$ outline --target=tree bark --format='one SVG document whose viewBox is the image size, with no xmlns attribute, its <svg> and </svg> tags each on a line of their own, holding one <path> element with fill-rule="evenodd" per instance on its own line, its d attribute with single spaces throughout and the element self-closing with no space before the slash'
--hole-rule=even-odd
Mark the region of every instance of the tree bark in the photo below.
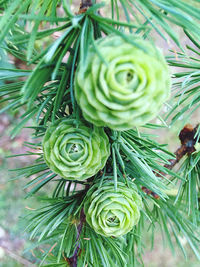
<svg viewBox="0 0 200 267">
<path fill-rule="evenodd" d="M 92 6 L 92 0 L 82 0 L 80 5 L 80 9 L 88 8 L 88 7 Z"/>
<path fill-rule="evenodd" d="M 70 267 L 77 267 L 78 260 L 78 256 L 80 249 L 80 240 L 79 240 L 83 225 L 84 224 L 86 219 L 85 216 L 84 211 L 82 208 L 80 215 L 80 223 L 78 224 L 77 229 L 76 248 L 74 254 L 71 258 L 68 258 L 69 264 L 70 262 Z"/>
</svg>

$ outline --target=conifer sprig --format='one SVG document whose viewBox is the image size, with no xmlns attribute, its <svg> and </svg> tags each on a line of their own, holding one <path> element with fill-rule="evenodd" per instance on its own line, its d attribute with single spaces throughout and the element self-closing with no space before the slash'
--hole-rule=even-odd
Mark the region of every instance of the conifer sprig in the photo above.
<svg viewBox="0 0 200 267">
<path fill-rule="evenodd" d="M 200 52 L 200 42 L 193 37 L 189 32 L 185 32 L 188 37 L 193 45 L 186 45 L 187 50 L 187 54 L 181 52 L 174 55 L 173 58 L 169 58 L 169 64 L 177 69 L 177 72 L 173 74 L 174 78 L 174 82 L 173 86 L 175 94 L 174 95 L 175 100 L 172 108 L 165 119 L 172 115 L 171 124 L 175 123 L 184 113 L 186 113 L 185 117 L 182 123 L 182 127 L 187 121 L 189 117 L 190 118 L 193 112 L 197 111 L 200 106 L 200 96 L 199 92 L 200 84 L 200 62 L 199 58 Z"/>
</svg>

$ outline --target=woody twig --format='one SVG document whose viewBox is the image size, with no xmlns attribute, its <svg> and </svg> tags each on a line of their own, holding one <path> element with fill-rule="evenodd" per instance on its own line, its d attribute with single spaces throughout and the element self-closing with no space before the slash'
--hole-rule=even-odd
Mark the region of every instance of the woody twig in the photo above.
<svg viewBox="0 0 200 267">
<path fill-rule="evenodd" d="M 196 151 L 195 147 L 194 147 L 197 141 L 197 139 L 196 135 L 199 125 L 198 123 L 194 129 L 193 126 L 190 124 L 188 124 L 184 126 L 179 135 L 179 138 L 181 142 L 181 146 L 176 150 L 175 155 L 176 156 L 175 159 L 169 160 L 170 163 L 169 164 L 165 164 L 164 167 L 170 170 L 183 158 L 187 153 L 188 155 Z M 142 189 L 146 194 L 151 195 L 155 198 L 159 200 L 159 196 L 157 194 L 145 187 L 142 187 Z M 161 172 L 155 175 L 158 175 L 156 176 L 166 175 L 166 173 Z M 198 141 L 199 143 L 200 141 L 200 140 Z"/>
<path fill-rule="evenodd" d="M 84 222 L 85 222 L 85 215 L 83 210 L 82 208 L 80 215 L 80 222 L 77 227 L 77 233 L 76 244 L 76 248 L 74 253 L 72 257 L 67 259 L 67 260 L 70 265 L 70 267 L 77 267 L 78 257 L 80 249 L 80 236 Z"/>
<path fill-rule="evenodd" d="M 86 12 L 89 7 L 92 6 L 92 0 L 82 0 L 80 6 L 80 8 L 78 13 L 80 14 Z"/>
</svg>

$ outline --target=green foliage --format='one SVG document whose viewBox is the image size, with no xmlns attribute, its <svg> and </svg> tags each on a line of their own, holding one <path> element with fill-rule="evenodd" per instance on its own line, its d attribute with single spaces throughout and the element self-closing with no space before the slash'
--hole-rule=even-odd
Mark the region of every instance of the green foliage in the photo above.
<svg viewBox="0 0 200 267">
<path fill-rule="evenodd" d="M 181 205 L 183 203 L 187 213 L 190 217 L 194 224 L 198 225 L 200 219 L 198 209 L 199 211 L 199 201 L 200 179 L 199 172 L 200 174 L 200 152 L 195 152 L 187 158 L 185 160 L 182 164 L 179 171 L 180 175 L 182 175 L 186 179 L 180 182 L 179 190 L 176 197 L 175 203 L 177 203 L 177 205 Z"/>
<path fill-rule="evenodd" d="M 174 73 L 174 77 L 175 81 L 173 85 L 175 93 L 174 95 L 175 101 L 174 105 L 168 114 L 167 118 L 173 114 L 171 121 L 172 125 L 174 123 L 185 113 L 188 115 L 184 117 L 183 126 L 187 121 L 189 117 L 190 119 L 191 114 L 197 110 L 200 106 L 200 95 L 199 91 L 200 85 L 200 62 L 199 58 L 200 52 L 200 45 L 192 35 L 187 32 L 185 32 L 191 41 L 193 46 L 187 44 L 187 54 L 179 52 L 175 55 L 176 59 L 170 57 L 168 61 L 171 66 L 182 69 L 176 73 Z M 193 55 L 187 55 L 188 53 Z M 174 116 L 174 112 L 177 111 Z"/>
<path fill-rule="evenodd" d="M 139 14 L 142 15 L 145 20 L 145 24 L 149 24 L 164 40 L 168 40 L 165 33 L 180 47 L 181 47 L 177 33 L 171 28 L 170 23 L 172 23 L 191 33 L 195 35 L 195 38 L 199 39 L 200 28 L 198 20 L 200 20 L 199 15 L 199 10 L 194 6 L 198 1 L 194 0 L 190 1 L 192 3 L 188 3 L 184 1 L 168 0 L 135 0 L 137 1 L 129 0 L 127 1 L 123 0 L 119 0 L 123 8 L 127 20 L 130 21 L 130 13 L 137 20 L 141 21 Z M 116 1 L 112 0 L 112 13 L 114 17 L 114 10 L 116 10 L 116 14 L 119 14 L 119 7 Z M 139 12 L 135 12 L 136 9 Z"/>
</svg>

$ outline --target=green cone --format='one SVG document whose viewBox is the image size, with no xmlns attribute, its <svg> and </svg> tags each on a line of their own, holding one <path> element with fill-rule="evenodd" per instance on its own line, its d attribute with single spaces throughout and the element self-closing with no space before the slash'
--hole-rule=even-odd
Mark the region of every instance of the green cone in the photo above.
<svg viewBox="0 0 200 267">
<path fill-rule="evenodd" d="M 115 190 L 113 181 L 107 181 L 104 185 L 99 188 L 96 184 L 88 191 L 84 205 L 84 211 L 86 216 L 86 220 L 90 227 L 94 229 L 96 233 L 100 234 L 107 237 L 112 236 L 116 237 L 124 235 L 133 229 L 134 225 L 138 223 L 140 216 L 140 208 L 142 207 L 142 203 L 141 198 L 138 194 L 135 188 L 128 188 L 124 183 L 118 182 L 116 192 Z"/>
<path fill-rule="evenodd" d="M 43 146 L 44 158 L 46 162 L 50 169 L 60 176 L 69 180 L 84 180 L 96 174 L 99 170 L 103 168 L 110 154 L 109 141 L 107 136 L 102 128 L 94 127 L 94 129 L 88 127 L 81 123 L 79 125 L 77 129 L 74 119 L 68 119 L 64 118 L 57 121 L 48 128 L 44 137 L 43 142 Z"/>
<path fill-rule="evenodd" d="M 158 48 L 154 46 L 149 42 L 134 36 L 127 35 L 127 38 L 132 38 L 136 45 L 131 44 L 117 35 L 111 35 L 104 38 L 98 39 L 95 43 L 95 48 L 90 46 L 85 63 L 80 62 L 79 67 L 76 72 L 75 83 L 75 97 L 82 110 L 84 118 L 97 126 L 106 126 L 115 130 L 127 130 L 137 126 L 143 125 L 156 117 L 161 108 L 163 103 L 170 97 L 170 76 L 168 67 L 164 57 Z M 104 62 L 99 55 L 102 55 Z"/>
</svg>

